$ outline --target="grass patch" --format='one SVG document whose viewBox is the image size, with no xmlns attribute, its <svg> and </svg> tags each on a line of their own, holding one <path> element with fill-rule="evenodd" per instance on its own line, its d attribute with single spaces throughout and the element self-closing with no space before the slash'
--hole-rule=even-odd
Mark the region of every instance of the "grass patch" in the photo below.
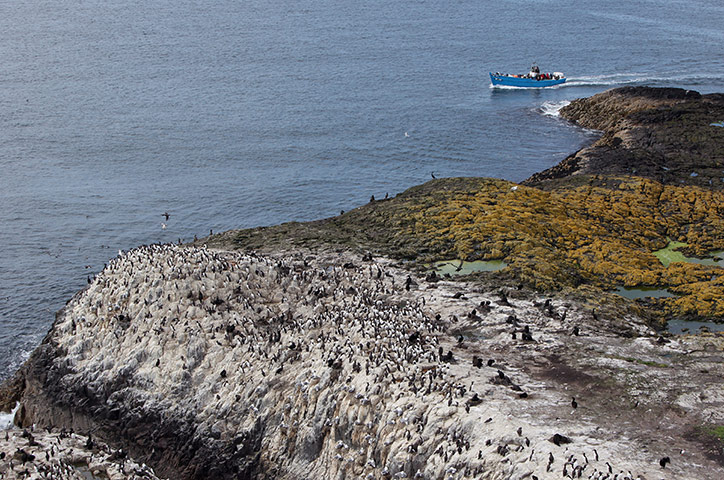
<svg viewBox="0 0 724 480">
<path fill-rule="evenodd" d="M 724 442 L 724 425 L 720 425 L 718 426 L 713 426 L 705 428 L 704 431 L 708 434 L 718 438 L 723 444 Z"/>
<path fill-rule="evenodd" d="M 626 362 L 653 367 L 660 368 L 670 368 L 670 365 L 658 362 L 644 360 L 632 357 L 626 357 L 615 355 L 611 355 L 610 358 L 612 358 L 626 361 Z"/>
</svg>

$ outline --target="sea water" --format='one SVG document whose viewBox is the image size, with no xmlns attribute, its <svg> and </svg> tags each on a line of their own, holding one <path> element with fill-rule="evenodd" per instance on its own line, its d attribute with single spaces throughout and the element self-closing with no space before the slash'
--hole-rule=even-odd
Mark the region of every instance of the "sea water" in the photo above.
<svg viewBox="0 0 724 480">
<path fill-rule="evenodd" d="M 569 125 L 555 115 L 567 101 L 624 85 L 677 86 L 707 92 L 724 91 L 724 62 L 720 62 L 724 33 L 724 8 L 720 1 L 633 0 L 628 2 L 517 0 L 396 1 L 247 0 L 196 2 L 185 0 L 71 1 L 29 0 L 4 3 L 0 20 L 0 249 L 0 380 L 9 376 L 49 330 L 57 310 L 117 253 L 143 243 L 185 241 L 228 229 L 328 217 L 366 202 L 372 196 L 393 195 L 437 176 L 489 176 L 519 181 L 558 162 L 594 139 L 596 134 Z M 488 72 L 525 73 L 535 60 L 543 71 L 563 71 L 569 79 L 565 85 L 547 90 L 490 89 Z"/>
</svg>

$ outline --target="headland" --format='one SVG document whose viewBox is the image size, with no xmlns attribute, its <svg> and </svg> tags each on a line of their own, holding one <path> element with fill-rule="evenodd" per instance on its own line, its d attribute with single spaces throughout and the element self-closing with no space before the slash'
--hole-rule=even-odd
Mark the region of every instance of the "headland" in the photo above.
<svg viewBox="0 0 724 480">
<path fill-rule="evenodd" d="M 3 409 L 17 408 L 15 429 L 5 441 L 0 469 L 6 478 L 22 478 L 22 468 L 57 468 L 47 446 L 58 440 L 36 441 L 42 428 L 56 436 L 72 430 L 91 454 L 70 462 L 60 478 L 85 478 L 72 466 L 107 465 L 94 478 L 118 474 L 113 453 L 120 449 L 135 463 L 114 478 L 140 478 L 144 472 L 163 478 L 454 478 L 610 478 L 718 479 L 724 475 L 724 391 L 724 336 L 713 332 L 671 336 L 664 327 L 670 319 L 723 320 L 724 288 L 720 266 L 686 261 L 666 264 L 655 254 L 668 246 L 689 259 L 703 259 L 724 248 L 724 129 L 713 124 L 724 119 L 724 97 L 675 89 L 623 88 L 570 103 L 560 114 L 586 127 L 603 131 L 599 141 L 520 184 L 480 178 L 438 179 L 329 219 L 222 233 L 189 245 L 142 246 L 116 258 L 60 311 L 45 340 L 0 391 Z M 432 273 L 430 263 L 438 261 L 502 260 L 506 268 L 456 277 Z M 631 301 L 613 292 L 619 287 L 659 287 L 673 295 Z M 45 446 L 30 452 L 30 439 Z"/>
</svg>

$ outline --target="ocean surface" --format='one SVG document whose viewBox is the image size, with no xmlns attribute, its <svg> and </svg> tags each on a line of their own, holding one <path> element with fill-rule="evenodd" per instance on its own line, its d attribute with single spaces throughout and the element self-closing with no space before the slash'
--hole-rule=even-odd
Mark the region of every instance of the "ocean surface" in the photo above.
<svg viewBox="0 0 724 480">
<path fill-rule="evenodd" d="M 518 181 L 553 165 L 596 137 L 558 118 L 555 113 L 565 102 L 623 85 L 678 86 L 706 93 L 724 91 L 724 5 L 718 0 L 544 1 L 419 0 L 415 1 L 219 0 L 212 2 L 171 1 L 29 0 L 3 3 L 0 16 L 0 256 L 0 380 L 9 377 L 46 334 L 57 310 L 118 252 L 144 243 L 185 241 L 228 229 L 325 218 L 367 202 L 371 196 L 393 195 L 436 176 L 489 176 Z M 488 71 L 524 73 L 535 60 L 543 71 L 563 71 L 570 79 L 564 86 L 543 90 L 490 89 Z"/>
</svg>

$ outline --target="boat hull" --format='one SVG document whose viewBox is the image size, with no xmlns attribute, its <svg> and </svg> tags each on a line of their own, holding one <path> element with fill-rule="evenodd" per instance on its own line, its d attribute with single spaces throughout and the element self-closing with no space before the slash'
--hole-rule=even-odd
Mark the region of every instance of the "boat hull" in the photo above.
<svg viewBox="0 0 724 480">
<path fill-rule="evenodd" d="M 548 87 L 565 83 L 566 78 L 537 80 L 532 78 L 518 77 L 490 73 L 491 82 L 493 86 L 505 86 L 531 88 L 541 88 Z"/>
</svg>

